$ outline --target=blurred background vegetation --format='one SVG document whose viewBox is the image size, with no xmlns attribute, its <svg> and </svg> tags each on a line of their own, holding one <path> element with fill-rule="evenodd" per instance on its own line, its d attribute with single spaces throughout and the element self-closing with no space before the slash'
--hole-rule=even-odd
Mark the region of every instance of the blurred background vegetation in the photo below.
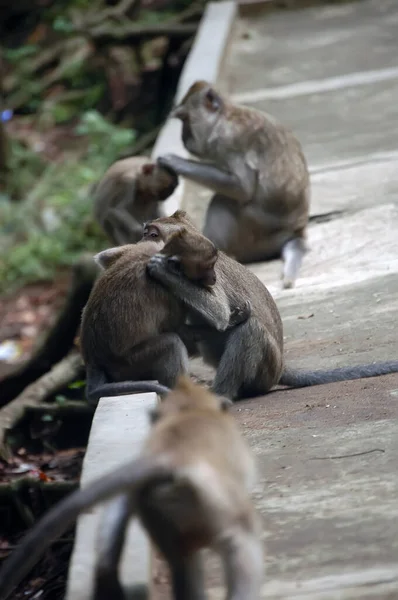
<svg viewBox="0 0 398 600">
<path fill-rule="evenodd" d="M 149 152 L 160 126 L 169 110 L 182 66 L 190 47 L 206 2 L 202 0 L 19 0 L 0 7 L 0 90 L 1 94 L 0 149 L 0 294 L 32 281 L 51 279 L 55 273 L 70 266 L 83 251 L 97 251 L 107 243 L 92 218 L 90 188 L 103 174 L 110 164 L 120 157 Z"/>
</svg>

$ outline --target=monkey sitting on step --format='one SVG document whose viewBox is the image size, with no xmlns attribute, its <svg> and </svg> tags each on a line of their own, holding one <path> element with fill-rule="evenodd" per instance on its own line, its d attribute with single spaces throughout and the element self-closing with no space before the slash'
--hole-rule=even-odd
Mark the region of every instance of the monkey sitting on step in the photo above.
<svg viewBox="0 0 398 600">
<path fill-rule="evenodd" d="M 215 393 L 234 399 L 266 394 L 272 387 L 278 384 L 296 388 L 398 372 L 398 361 L 394 360 L 358 366 L 315 371 L 301 371 L 285 367 L 283 352 L 283 329 L 280 314 L 274 300 L 260 280 L 247 268 L 220 251 L 215 266 L 216 282 L 210 291 L 203 287 L 194 286 L 176 267 L 175 260 L 169 261 L 164 255 L 156 254 L 149 260 L 147 269 L 151 277 L 161 283 L 187 307 L 193 326 L 204 318 L 208 324 L 221 310 L 221 306 L 242 306 L 244 299 L 250 302 L 250 315 L 248 319 L 230 330 L 214 329 L 208 333 L 203 332 L 203 337 L 198 344 L 200 352 L 205 361 L 217 369 L 213 387 Z M 177 211 L 173 216 L 156 219 L 145 229 L 156 228 L 159 238 L 169 238 L 173 231 L 183 226 L 199 233 L 183 211 Z"/>
<path fill-rule="evenodd" d="M 217 247 L 240 262 L 245 263 L 282 257 L 284 262 L 282 279 L 285 289 L 294 286 L 306 249 L 306 229 L 308 221 L 310 189 L 309 173 L 301 145 L 290 130 L 265 113 L 248 107 L 234 105 L 204 81 L 197 81 L 190 88 L 184 98 L 170 115 L 182 120 L 182 141 L 189 152 L 205 162 L 192 161 L 171 154 L 158 158 L 158 164 L 172 169 L 177 173 L 216 192 L 208 208 L 203 233 L 215 243 Z"/>
<path fill-rule="evenodd" d="M 202 600 L 206 598 L 199 551 L 203 548 L 212 548 L 221 555 L 225 572 L 229 598 L 235 600 L 258 600 L 263 573 L 263 552 L 259 534 L 259 524 L 249 493 L 253 483 L 255 472 L 253 457 L 239 430 L 235 420 L 228 412 L 229 402 L 210 393 L 186 378 L 181 378 L 175 390 L 165 397 L 154 415 L 152 430 L 139 457 L 71 494 L 51 509 L 27 535 L 19 546 L 4 563 L 0 572 L 0 600 L 6 600 L 15 587 L 37 562 L 51 543 L 66 531 L 83 510 L 117 495 L 126 502 L 122 512 L 124 527 L 117 529 L 105 545 L 101 542 L 96 581 L 96 600 L 122 600 L 124 594 L 118 581 L 117 569 L 124 539 L 124 532 L 129 518 L 137 515 L 155 544 L 167 560 L 172 576 L 173 594 L 174 600 Z"/>
<path fill-rule="evenodd" d="M 142 236 L 143 222 L 160 217 L 158 203 L 163 201 L 171 195 L 178 184 L 178 176 L 168 168 L 151 163 L 147 157 L 135 156 L 115 162 L 108 170 L 95 188 L 93 201 L 94 215 L 96 219 L 113 244 L 120 245 L 138 242 Z"/>
<path fill-rule="evenodd" d="M 188 371 L 188 356 L 185 344 L 194 343 L 209 327 L 227 329 L 248 318 L 251 309 L 246 300 L 239 305 L 220 305 L 220 310 L 208 319 L 202 319 L 197 327 L 186 323 L 187 311 L 183 303 L 156 281 L 149 277 L 146 270 L 149 259 L 158 252 L 172 262 L 179 261 L 180 249 L 195 248 L 182 259 L 182 272 L 193 279 L 192 285 L 202 289 L 199 285 L 212 285 L 215 280 L 214 269 L 218 254 L 214 244 L 205 238 L 197 231 L 180 226 L 175 228 L 168 237 L 154 239 L 150 230 L 146 229 L 147 239 L 134 245 L 126 245 L 104 250 L 95 257 L 103 272 L 96 281 L 83 312 L 80 337 L 80 345 L 87 372 L 86 396 L 89 402 L 96 404 L 101 396 L 108 396 L 149 391 L 164 393 L 175 384 L 176 378 Z M 164 244 L 169 240 L 170 246 Z"/>
</svg>

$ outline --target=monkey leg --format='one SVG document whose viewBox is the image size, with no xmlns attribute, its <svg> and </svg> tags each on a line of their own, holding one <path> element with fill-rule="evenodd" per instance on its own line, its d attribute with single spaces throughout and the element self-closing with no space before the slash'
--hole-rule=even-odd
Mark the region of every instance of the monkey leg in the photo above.
<svg viewBox="0 0 398 600">
<path fill-rule="evenodd" d="M 293 287 L 297 278 L 302 262 L 304 255 L 307 251 L 305 243 L 302 238 L 295 238 L 290 240 L 283 246 L 282 253 L 282 258 L 284 263 L 282 276 L 283 286 L 286 289 Z"/>
<path fill-rule="evenodd" d="M 133 348 L 130 354 L 126 357 L 130 367 L 125 371 L 126 378 L 158 380 L 162 385 L 173 388 L 179 376 L 188 373 L 189 363 L 187 350 L 183 342 L 177 334 L 173 333 L 168 333 L 155 336 Z"/>
<path fill-rule="evenodd" d="M 212 388 L 217 395 L 225 396 L 231 399 L 250 397 L 266 394 L 277 381 L 280 375 L 281 360 L 278 346 L 271 337 L 267 338 L 264 332 L 253 318 L 248 321 L 232 329 L 226 338 L 225 349 L 221 356 Z"/>
<path fill-rule="evenodd" d="M 212 199 L 209 205 L 206 213 L 205 222 L 203 229 L 203 235 L 212 241 L 216 245 L 218 249 L 229 254 L 232 252 L 232 248 L 233 240 L 238 239 L 238 208 L 236 202 L 225 196 L 219 194 L 215 194 Z"/>
<path fill-rule="evenodd" d="M 100 526 L 100 533 L 98 541 L 98 551 L 99 557 L 96 566 L 94 577 L 94 591 L 93 600 L 125 600 L 125 596 L 118 575 L 118 571 L 120 559 L 124 544 L 126 531 L 131 514 L 133 510 L 133 501 L 129 494 L 123 494 L 113 499 L 105 510 Z"/>
<path fill-rule="evenodd" d="M 203 572 L 203 567 L 200 555 L 197 553 L 189 557 L 181 558 L 174 557 L 169 563 L 172 577 L 173 595 L 174 600 L 206 600 L 207 596 L 205 592 L 205 588 Z"/>
<path fill-rule="evenodd" d="M 173 600 L 208 600 L 205 591 L 205 586 L 202 561 L 200 553 L 186 555 L 182 553 L 181 539 L 172 520 L 168 519 L 158 508 L 156 496 L 154 502 L 152 495 L 153 488 L 149 485 L 140 492 L 138 500 L 140 518 L 151 539 L 166 560 L 170 570 L 172 582 Z"/>
<path fill-rule="evenodd" d="M 257 533 L 254 529 L 240 528 L 229 533 L 228 537 L 223 539 L 219 547 L 223 562 L 228 591 L 227 596 L 227 600 L 257 600 L 260 596 L 260 591 L 263 574 L 263 549 Z"/>
</svg>

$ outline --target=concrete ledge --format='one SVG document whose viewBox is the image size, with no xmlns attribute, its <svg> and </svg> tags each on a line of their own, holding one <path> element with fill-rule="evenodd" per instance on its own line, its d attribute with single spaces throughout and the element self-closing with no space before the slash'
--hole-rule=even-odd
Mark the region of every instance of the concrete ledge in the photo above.
<svg viewBox="0 0 398 600">
<path fill-rule="evenodd" d="M 86 486 L 93 480 L 109 472 L 114 468 L 135 457 L 138 453 L 149 431 L 148 410 L 156 406 L 157 396 L 153 393 L 146 393 L 101 399 L 95 412 L 82 471 L 81 486 Z M 92 592 L 92 579 L 96 558 L 96 545 L 98 525 L 104 505 L 100 505 L 80 516 L 77 526 L 74 548 L 70 562 L 66 600 L 90 600 Z M 146 535 L 135 520 L 129 527 L 121 567 L 121 580 L 126 588 L 141 585 L 147 586 L 150 581 L 150 546 Z"/>
<path fill-rule="evenodd" d="M 206 8 L 192 48 L 186 61 L 180 78 L 175 97 L 175 105 L 181 100 L 191 85 L 197 80 L 206 80 L 212 83 L 216 83 L 220 72 L 237 11 L 236 1 L 223 1 L 225 2 L 209 3 Z M 190 156 L 181 142 L 181 124 L 176 120 L 168 119 L 160 132 L 152 153 L 154 159 L 166 153 L 174 153 L 184 157 Z M 162 212 L 168 216 L 181 207 L 185 184 L 183 178 L 173 194 L 162 204 Z"/>
</svg>

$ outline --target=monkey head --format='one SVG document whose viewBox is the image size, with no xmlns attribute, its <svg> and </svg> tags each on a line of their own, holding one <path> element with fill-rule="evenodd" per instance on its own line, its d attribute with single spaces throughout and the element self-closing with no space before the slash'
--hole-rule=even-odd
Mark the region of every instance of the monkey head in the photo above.
<svg viewBox="0 0 398 600">
<path fill-rule="evenodd" d="M 142 201 L 145 202 L 152 199 L 159 201 L 164 201 L 173 193 L 179 182 L 178 175 L 169 167 L 163 166 L 153 163 L 146 163 L 141 168 L 141 170 L 136 180 L 137 194 L 136 202 Z"/>
<path fill-rule="evenodd" d="M 185 211 L 181 210 L 176 210 L 171 216 L 158 218 L 144 224 L 143 236 L 142 240 L 153 240 L 162 239 L 164 243 L 168 242 L 173 234 L 180 231 L 185 228 L 190 228 L 194 233 L 199 234 L 199 231 L 197 230 Z"/>
<path fill-rule="evenodd" d="M 216 282 L 215 264 L 218 258 L 218 251 L 213 243 L 196 230 L 184 211 L 176 211 L 172 216 L 157 219 L 145 225 L 143 239 L 152 240 L 162 239 L 165 244 L 161 254 L 168 257 L 169 268 L 176 272 L 181 272 L 186 277 L 204 287 L 212 287 Z"/>
<path fill-rule="evenodd" d="M 187 150 L 192 154 L 200 157 L 204 154 L 208 154 L 207 147 L 209 138 L 213 129 L 222 113 L 224 102 L 221 96 L 214 90 L 210 84 L 205 81 L 196 81 L 189 89 L 179 105 L 169 114 L 173 118 L 179 118 L 182 122 L 182 140 Z"/>
<path fill-rule="evenodd" d="M 206 411 L 225 412 L 233 405 L 232 401 L 225 397 L 215 395 L 202 386 L 195 383 L 187 376 L 180 376 L 174 389 L 164 397 L 158 406 L 150 412 L 150 417 L 152 424 L 168 417 L 172 417 L 184 412 L 193 411 Z"/>
</svg>

